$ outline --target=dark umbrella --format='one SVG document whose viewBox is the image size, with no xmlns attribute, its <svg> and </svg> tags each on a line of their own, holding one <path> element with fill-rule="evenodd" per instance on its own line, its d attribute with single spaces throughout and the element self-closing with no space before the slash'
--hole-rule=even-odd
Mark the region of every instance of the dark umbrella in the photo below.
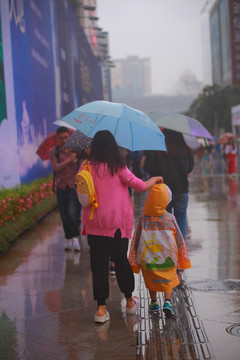
<svg viewBox="0 0 240 360">
<path fill-rule="evenodd" d="M 64 146 L 64 148 L 70 149 L 71 150 L 75 152 L 79 152 L 78 151 L 86 148 L 90 148 L 91 146 L 92 139 L 88 137 L 79 130 L 76 130 L 71 136 L 68 140 Z"/>
</svg>

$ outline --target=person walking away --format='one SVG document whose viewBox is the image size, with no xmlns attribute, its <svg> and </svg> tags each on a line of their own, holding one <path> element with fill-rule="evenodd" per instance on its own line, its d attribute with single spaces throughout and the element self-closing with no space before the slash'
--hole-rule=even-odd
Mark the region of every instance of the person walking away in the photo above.
<svg viewBox="0 0 240 360">
<path fill-rule="evenodd" d="M 151 302 L 149 306 L 149 311 L 157 312 L 161 309 L 157 300 L 157 292 L 164 292 L 165 299 L 163 307 L 163 311 L 166 316 L 175 316 L 171 301 L 172 295 L 172 289 L 180 283 L 176 272 L 177 268 L 183 270 L 191 267 L 191 263 L 188 255 L 188 251 L 184 239 L 175 219 L 174 215 L 167 212 L 166 208 L 171 199 L 172 195 L 169 187 L 165 184 L 158 184 L 153 186 L 146 199 L 143 211 L 143 215 L 138 221 L 131 245 L 130 251 L 129 260 L 134 272 L 139 273 L 141 268 L 145 284 L 149 291 Z"/>
<path fill-rule="evenodd" d="M 60 215 L 65 236 L 64 245 L 65 250 L 71 250 L 72 248 L 76 251 L 80 251 L 79 240 L 78 238 L 80 234 L 79 225 L 81 210 L 81 206 L 78 200 L 74 184 L 75 184 L 75 175 L 77 174 L 79 166 L 76 153 L 64 148 L 64 146 L 70 136 L 68 128 L 62 126 L 57 129 L 56 134 L 57 134 L 58 146 L 50 149 L 49 153 L 49 157 L 53 171 L 54 171 L 56 179 L 56 192 L 57 204 Z"/>
<path fill-rule="evenodd" d="M 135 151 L 131 153 L 130 158 L 131 163 L 132 167 L 132 171 L 135 176 L 143 180 L 146 180 L 147 176 L 147 175 L 144 170 L 144 166 L 146 158 L 146 157 L 143 151 Z"/>
<path fill-rule="evenodd" d="M 126 299 L 126 314 L 134 314 L 139 306 L 139 299 L 131 295 L 134 290 L 134 277 L 133 272 L 127 257 L 129 237 L 131 238 L 133 226 L 133 210 L 128 188 L 129 187 L 142 192 L 147 191 L 156 183 L 162 182 L 162 177 L 155 177 L 150 179 L 145 182 L 135 176 L 127 167 L 120 152 L 114 137 L 107 129 L 96 133 L 93 139 L 88 164 L 90 165 L 97 198 L 98 206 L 95 210 L 93 218 L 90 220 L 91 207 L 84 207 L 82 214 L 82 234 L 87 234 L 88 242 L 90 249 L 90 257 L 93 285 L 93 292 L 94 298 L 97 302 L 97 311 L 94 318 L 95 323 L 103 323 L 109 320 L 110 316 L 106 307 L 106 301 L 109 295 L 109 279 L 108 272 L 110 255 L 115 265 L 116 278 L 120 289 Z"/>
<path fill-rule="evenodd" d="M 236 173 L 236 165 L 237 149 L 236 144 L 235 146 L 233 138 L 229 138 L 228 142 L 225 148 L 225 153 L 227 161 L 227 174 L 231 175 L 235 175 Z"/>
<path fill-rule="evenodd" d="M 166 210 L 171 213 L 173 213 L 176 219 L 185 241 L 186 239 L 187 209 L 189 198 L 189 185 L 188 176 L 192 171 L 194 166 L 193 151 L 187 146 L 181 133 L 166 129 L 164 129 L 163 132 L 165 136 L 165 140 L 167 149 L 167 152 L 155 152 L 154 156 L 153 165 L 151 176 L 158 174 L 162 176 L 165 184 L 169 187 L 172 193 L 172 200 L 168 205 Z"/>
</svg>

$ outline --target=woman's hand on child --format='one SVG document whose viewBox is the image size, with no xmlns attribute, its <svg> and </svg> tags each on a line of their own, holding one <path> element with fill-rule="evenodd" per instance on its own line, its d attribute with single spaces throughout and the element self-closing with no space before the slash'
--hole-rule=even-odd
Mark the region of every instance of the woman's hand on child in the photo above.
<svg viewBox="0 0 240 360">
<path fill-rule="evenodd" d="M 156 176 L 158 177 L 153 177 L 146 181 L 145 182 L 146 186 L 144 191 L 147 191 L 152 188 L 155 184 L 163 183 L 163 178 L 160 176 Z"/>
<path fill-rule="evenodd" d="M 163 177 L 159 176 L 155 177 L 154 176 L 155 182 L 155 184 L 158 184 L 163 183 Z"/>
</svg>

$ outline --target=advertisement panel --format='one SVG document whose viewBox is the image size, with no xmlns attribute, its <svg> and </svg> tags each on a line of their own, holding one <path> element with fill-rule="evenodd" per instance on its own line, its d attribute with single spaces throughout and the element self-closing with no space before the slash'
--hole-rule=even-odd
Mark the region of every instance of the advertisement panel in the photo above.
<svg viewBox="0 0 240 360">
<path fill-rule="evenodd" d="M 236 133 L 237 133 L 236 128 L 236 126 L 240 126 L 240 103 L 239 105 L 233 106 L 231 109 L 231 116 L 233 132 Z"/>
<path fill-rule="evenodd" d="M 0 125 L 0 189 L 2 186 L 6 188 L 12 187 L 20 183 L 18 151 L 17 146 L 17 131 L 15 111 L 15 105 L 13 83 L 12 58 L 11 47 L 11 37 L 10 30 L 8 1 L 4 1 L 0 0 L 1 20 L 2 45 L 3 63 L 2 67 L 4 76 L 5 94 L 7 110 L 6 113 L 6 119 L 4 115 Z"/>
<path fill-rule="evenodd" d="M 0 10 L 0 124 L 2 123 L 3 119 L 6 119 L 7 117 L 6 103 L 5 84 L 4 70 L 3 57 L 3 52 L 2 37 L 1 14 L 1 8 Z"/>
<path fill-rule="evenodd" d="M 9 15 L 11 31 L 12 47 L 12 64 L 14 71 L 14 88 L 17 128 L 18 137 L 19 167 L 21 182 L 27 183 L 39 177 L 47 175 L 51 170 L 49 164 L 44 164 L 36 154 L 36 150 L 41 141 L 46 137 L 48 133 L 54 130 L 52 122 L 55 117 L 55 102 L 54 79 L 52 52 L 50 8 L 49 1 L 35 1 L 33 0 L 21 2 L 11 0 L 9 4 Z"/>
<path fill-rule="evenodd" d="M 12 63 L 9 73 L 13 77 L 7 85 L 9 89 L 13 87 L 9 91 L 12 103 L 7 104 L 7 110 L 11 105 L 14 110 L 14 115 L 11 119 L 15 119 L 18 166 L 20 182 L 28 183 L 34 179 L 48 175 L 52 170 L 48 161 L 42 162 L 36 154 L 37 148 L 50 132 L 56 131 L 56 127 L 53 122 L 84 103 L 98 99 L 102 99 L 102 91 L 101 68 L 99 63 L 93 54 L 81 27 L 72 9 L 67 0 L 24 0 L 20 1 L 14 0 L 4 1 L 0 3 L 8 3 L 8 9 L 4 6 L 5 11 L 4 18 L 6 22 L 5 27 L 10 26 L 8 48 L 11 59 L 8 64 Z M 2 159 L 0 153 L 0 164 Z"/>
</svg>

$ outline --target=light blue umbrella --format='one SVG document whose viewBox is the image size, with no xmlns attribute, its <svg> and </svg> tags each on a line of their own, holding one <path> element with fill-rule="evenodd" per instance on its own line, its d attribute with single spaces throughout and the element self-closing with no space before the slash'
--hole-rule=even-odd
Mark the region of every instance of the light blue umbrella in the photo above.
<svg viewBox="0 0 240 360">
<path fill-rule="evenodd" d="M 165 138 L 158 126 L 144 113 L 125 104 L 111 102 L 99 100 L 99 101 L 90 102 L 76 109 L 61 119 L 61 122 L 64 122 L 83 132 L 86 136 L 91 138 L 100 130 L 108 130 L 113 134 L 118 145 L 131 151 L 146 150 L 159 150 L 166 151 Z"/>
</svg>

